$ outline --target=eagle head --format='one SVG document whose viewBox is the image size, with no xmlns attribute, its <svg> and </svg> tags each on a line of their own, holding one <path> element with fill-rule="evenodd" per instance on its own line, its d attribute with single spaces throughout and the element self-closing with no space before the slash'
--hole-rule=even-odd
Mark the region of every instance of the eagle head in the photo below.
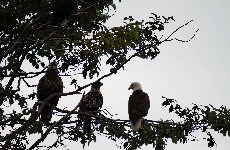
<svg viewBox="0 0 230 150">
<path fill-rule="evenodd" d="M 57 63 L 54 61 L 50 63 L 48 67 L 47 72 L 49 74 L 57 74 L 58 72 L 58 70 Z"/>
<path fill-rule="evenodd" d="M 134 91 L 138 90 L 142 90 L 141 84 L 138 82 L 133 82 L 128 89 L 128 90 L 132 89 Z"/>
<path fill-rule="evenodd" d="M 91 87 L 93 89 L 100 90 L 100 87 L 104 84 L 99 81 L 97 81 L 93 83 Z"/>
</svg>

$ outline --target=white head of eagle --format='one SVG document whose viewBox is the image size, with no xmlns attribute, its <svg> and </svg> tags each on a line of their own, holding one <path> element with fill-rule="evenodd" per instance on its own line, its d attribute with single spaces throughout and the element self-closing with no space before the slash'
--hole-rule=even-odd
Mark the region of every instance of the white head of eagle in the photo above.
<svg viewBox="0 0 230 150">
<path fill-rule="evenodd" d="M 128 111 L 129 117 L 131 124 L 131 128 L 133 131 L 137 131 L 141 126 L 141 123 L 143 119 L 143 117 L 147 115 L 150 107 L 150 102 L 149 97 L 147 93 L 143 92 L 141 84 L 138 82 L 133 82 L 128 89 L 130 90 L 131 88 L 133 91 L 134 92 L 130 95 L 128 103 Z"/>
<path fill-rule="evenodd" d="M 142 90 L 141 84 L 138 82 L 133 82 L 128 89 L 128 90 L 132 89 L 133 91 L 133 92 L 137 90 Z"/>
</svg>

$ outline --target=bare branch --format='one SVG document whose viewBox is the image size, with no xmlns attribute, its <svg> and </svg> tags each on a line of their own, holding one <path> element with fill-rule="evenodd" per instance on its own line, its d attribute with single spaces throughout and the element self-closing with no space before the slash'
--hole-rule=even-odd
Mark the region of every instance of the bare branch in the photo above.
<svg viewBox="0 0 230 150">
<path fill-rule="evenodd" d="M 162 41 L 160 41 L 160 44 L 167 41 L 171 41 L 174 39 L 169 39 L 179 30 L 193 21 L 194 20 L 190 20 L 190 21 L 179 27 L 170 34 L 167 38 Z M 197 32 L 197 31 L 196 30 L 196 32 Z"/>
<path fill-rule="evenodd" d="M 37 87 L 37 85 L 31 85 L 24 79 L 26 78 L 22 78 L 22 79 L 26 84 L 28 87 Z"/>
<path fill-rule="evenodd" d="M 183 40 L 175 38 L 175 40 L 182 42 L 189 42 L 194 38 L 196 34 L 199 30 L 200 29 L 197 29 L 193 36 L 188 40 Z"/>
</svg>

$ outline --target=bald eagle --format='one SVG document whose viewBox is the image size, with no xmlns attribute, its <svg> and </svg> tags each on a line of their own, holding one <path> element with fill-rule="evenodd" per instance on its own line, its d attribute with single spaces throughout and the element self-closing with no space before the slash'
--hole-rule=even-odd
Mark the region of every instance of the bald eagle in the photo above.
<svg viewBox="0 0 230 150">
<path fill-rule="evenodd" d="M 149 108 L 150 108 L 150 102 L 148 94 L 142 91 L 142 89 L 141 84 L 137 82 L 133 82 L 128 89 L 130 90 L 131 88 L 133 91 L 134 92 L 130 95 L 128 103 L 128 110 L 129 118 L 131 122 L 131 127 L 132 131 L 136 131 L 141 127 L 141 123 L 143 119 L 144 116 L 147 116 Z"/>
<path fill-rule="evenodd" d="M 75 0 L 56 0 L 56 2 L 54 4 L 53 8 L 52 21 L 52 25 L 56 26 L 63 23 L 64 22 L 66 24 L 68 18 L 74 13 L 75 5 Z"/>
<path fill-rule="evenodd" d="M 50 63 L 48 68 L 45 74 L 39 81 L 37 89 L 37 95 L 38 101 L 43 101 L 51 95 L 55 93 L 63 93 L 63 84 L 62 80 L 58 75 L 58 70 L 56 62 L 51 62 L 53 63 Z M 40 120 L 40 121 L 44 123 L 48 123 L 51 120 L 53 111 L 56 106 L 57 106 L 59 99 L 59 97 L 54 97 L 46 104 L 44 106 L 41 111 Z M 39 105 L 39 110 L 41 106 L 42 105 Z"/>
<path fill-rule="evenodd" d="M 103 103 L 103 96 L 100 91 L 100 88 L 103 84 L 100 82 L 96 82 L 92 84 L 91 89 L 86 95 L 85 94 L 81 100 L 81 103 L 79 107 L 79 111 L 78 112 L 84 113 L 91 114 L 95 115 L 98 110 L 102 107 Z M 91 116 L 89 116 L 82 114 L 78 114 L 78 118 L 82 121 L 83 125 L 83 132 L 87 134 L 89 134 L 91 131 L 91 120 L 92 120 Z"/>
</svg>

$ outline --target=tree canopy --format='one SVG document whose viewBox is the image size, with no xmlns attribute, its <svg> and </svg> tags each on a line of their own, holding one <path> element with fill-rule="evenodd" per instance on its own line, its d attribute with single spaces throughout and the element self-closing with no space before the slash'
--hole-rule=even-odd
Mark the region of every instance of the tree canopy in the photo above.
<svg viewBox="0 0 230 150">
<path fill-rule="evenodd" d="M 76 116 L 81 112 L 77 111 L 79 104 L 72 110 L 64 110 L 57 108 L 55 115 L 61 114 L 63 115 L 60 119 L 45 125 L 38 121 L 38 117 L 41 111 L 37 109 L 37 104 L 36 91 L 24 96 L 20 91 L 25 90 L 21 88 L 22 83 L 26 84 L 28 88 L 35 88 L 28 81 L 44 73 L 47 68 L 47 62 L 55 60 L 59 63 L 61 75 L 73 77 L 71 84 L 76 85 L 76 90 L 66 93 L 56 93 L 47 98 L 46 102 L 56 96 L 68 96 L 78 94 L 84 94 L 83 90 L 91 85 L 96 81 L 101 81 L 115 74 L 136 57 L 143 59 L 153 59 L 160 53 L 159 46 L 167 41 L 177 40 L 183 42 L 189 42 L 195 35 L 186 41 L 180 40 L 173 38 L 174 33 L 189 24 L 192 20 L 179 27 L 170 35 L 163 39 L 160 34 L 167 24 L 174 20 L 173 16 L 167 17 L 158 15 L 154 13 L 150 14 L 149 19 L 139 21 L 130 16 L 125 17 L 123 25 L 110 28 L 105 26 L 105 22 L 112 16 L 116 6 L 113 0 L 82 0 L 76 1 L 76 6 L 74 12 L 68 20 L 67 24 L 55 26 L 51 24 L 52 13 L 55 2 L 50 0 L 40 0 L 36 1 L 30 0 L 9 0 L 11 1 L 2 0 L 0 3 L 0 16 L 1 20 L 0 27 L 0 59 L 1 63 L 0 70 L 0 126 L 2 130 L 0 133 L 0 146 L 4 149 L 33 149 L 38 148 L 50 133 L 55 133 L 58 137 L 55 143 L 45 146 L 48 148 L 63 146 L 63 140 L 79 142 L 84 146 L 96 141 L 97 136 L 105 136 L 114 141 L 123 141 L 117 146 L 120 148 L 132 149 L 139 148 L 144 145 L 151 145 L 157 150 L 164 149 L 168 140 L 171 139 L 173 143 L 185 143 L 189 141 L 188 136 L 192 134 L 195 130 L 200 130 L 208 135 L 207 141 L 208 147 L 212 147 L 216 144 L 214 138 L 209 131 L 213 130 L 225 136 L 230 136 L 230 110 L 224 106 L 217 108 L 211 105 L 205 106 L 199 106 L 194 104 L 192 108 L 184 108 L 177 103 L 174 99 L 163 97 L 164 101 L 161 106 L 168 107 L 170 113 L 175 113 L 180 119 L 180 123 L 173 120 L 162 120 L 158 121 L 150 120 L 144 120 L 144 124 L 138 132 L 133 133 L 130 129 L 130 124 L 129 120 L 113 119 L 109 110 L 99 112 L 95 115 L 85 113 L 81 115 L 87 115 L 93 118 L 94 132 L 89 135 L 83 134 L 81 127 L 78 126 L 79 120 Z M 82 86 L 77 84 L 76 75 L 81 75 L 83 79 L 89 78 L 93 80 L 92 82 Z M 30 147 L 26 147 L 30 140 L 27 136 L 31 134 L 36 134 L 41 135 Z M 102 64 L 106 64 L 110 68 L 108 74 L 101 74 Z M 29 71 L 22 67 L 26 64 L 31 64 L 35 71 Z M 32 108 L 27 104 L 32 101 L 34 102 Z M 11 108 L 10 115 L 6 109 L 7 107 Z"/>
</svg>

